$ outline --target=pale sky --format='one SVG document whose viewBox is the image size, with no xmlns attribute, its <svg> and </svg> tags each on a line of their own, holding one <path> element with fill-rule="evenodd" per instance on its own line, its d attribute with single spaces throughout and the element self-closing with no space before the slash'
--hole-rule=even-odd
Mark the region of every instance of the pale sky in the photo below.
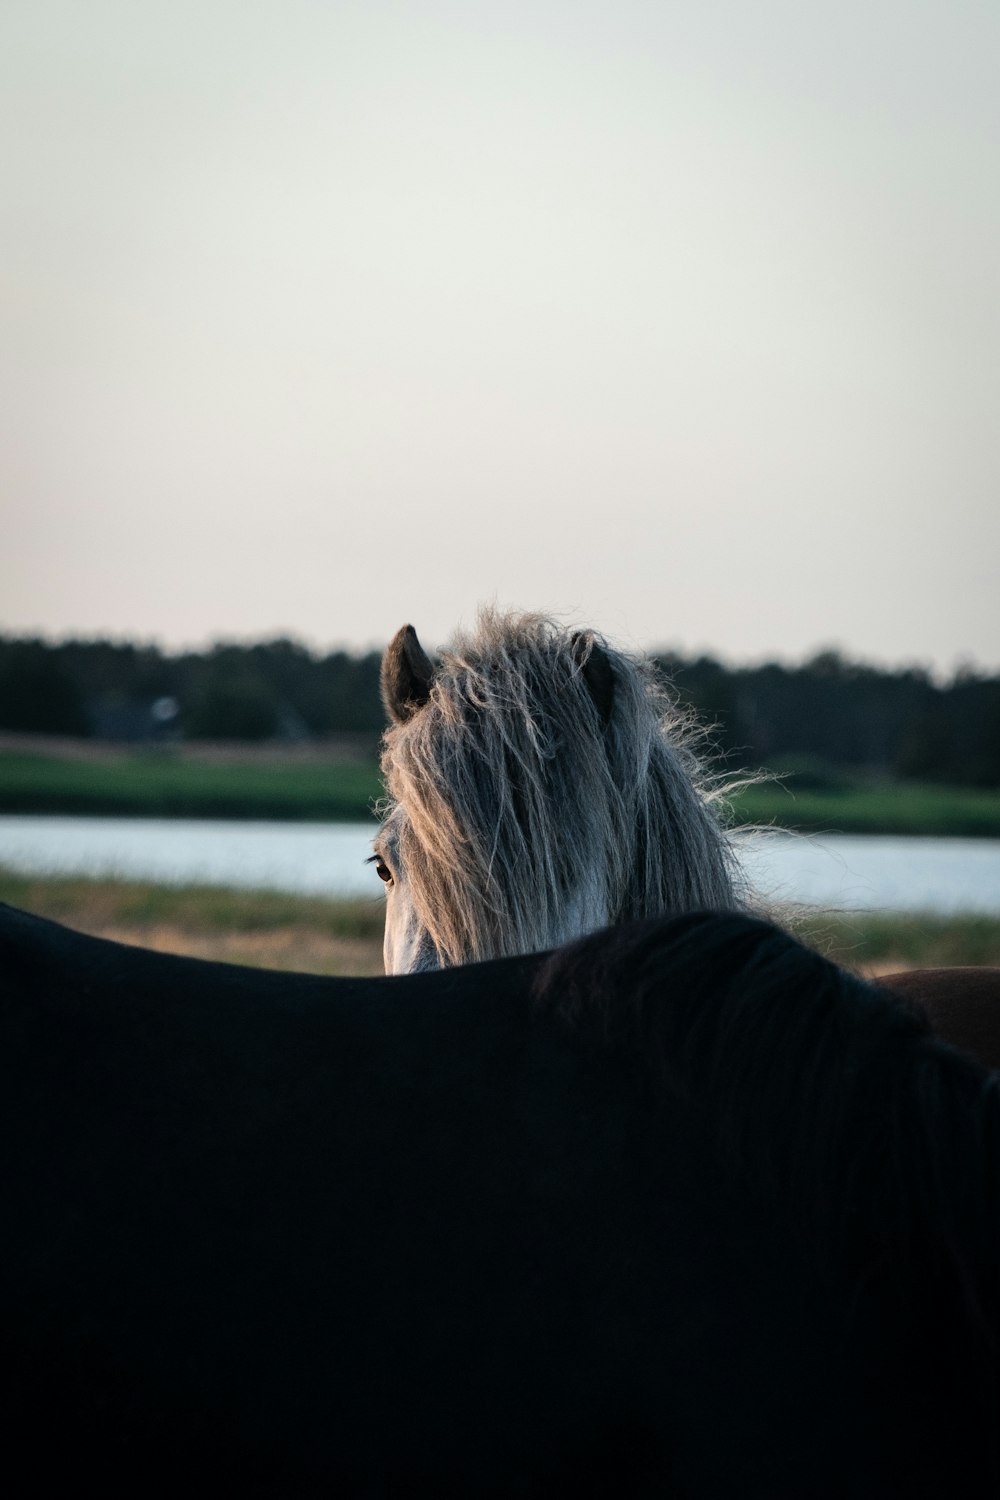
<svg viewBox="0 0 1000 1500">
<path fill-rule="evenodd" d="M 4 0 L 0 31 L 0 629 L 155 639 L 172 646 L 287 632 L 315 645 L 381 643 L 405 619 L 439 643 L 485 599 L 557 612 L 633 644 L 711 650 L 732 660 L 795 659 L 830 643 L 871 661 L 1000 664 L 1000 8 L 995 0 L 846 0 L 820 7 L 796 1 L 412 3 L 341 0 Z"/>
</svg>

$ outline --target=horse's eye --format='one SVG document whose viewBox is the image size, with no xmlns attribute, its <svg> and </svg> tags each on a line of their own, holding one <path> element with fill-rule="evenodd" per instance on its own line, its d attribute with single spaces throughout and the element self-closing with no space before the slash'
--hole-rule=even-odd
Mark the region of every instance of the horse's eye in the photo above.
<svg viewBox="0 0 1000 1500">
<path fill-rule="evenodd" d="M 387 884 L 392 882 L 392 874 L 388 867 L 380 857 L 376 856 L 374 861 L 375 867 L 375 871 L 381 881 Z"/>
</svg>

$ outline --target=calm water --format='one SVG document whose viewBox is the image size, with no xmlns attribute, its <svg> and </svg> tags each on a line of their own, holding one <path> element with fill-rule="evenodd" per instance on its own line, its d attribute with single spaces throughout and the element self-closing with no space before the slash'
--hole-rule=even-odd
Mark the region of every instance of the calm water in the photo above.
<svg viewBox="0 0 1000 1500">
<path fill-rule="evenodd" d="M 204 883 L 330 895 L 379 894 L 382 888 L 367 860 L 375 823 L 356 824 L 180 821 L 29 817 L 0 817 L 0 863 L 21 872 L 114 875 L 172 883 Z M 739 847 L 753 885 L 771 898 L 840 908 L 1000 912 L 1000 841 L 829 835 L 815 840 L 775 833 L 741 838 Z"/>
<path fill-rule="evenodd" d="M 0 864 L 23 872 L 115 875 L 173 883 L 205 883 L 329 895 L 378 894 L 382 888 L 367 860 L 375 823 L 356 824 L 180 821 L 29 817 L 0 817 Z M 811 839 L 775 833 L 740 838 L 739 848 L 754 887 L 771 898 L 840 908 L 1000 912 L 1000 840 L 927 839 L 834 835 Z"/>
</svg>

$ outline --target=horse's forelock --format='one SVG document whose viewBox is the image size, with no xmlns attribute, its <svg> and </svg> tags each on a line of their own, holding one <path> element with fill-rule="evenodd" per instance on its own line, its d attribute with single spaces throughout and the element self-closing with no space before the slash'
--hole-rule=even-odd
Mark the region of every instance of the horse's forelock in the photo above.
<svg viewBox="0 0 1000 1500">
<path fill-rule="evenodd" d="M 401 859 L 417 914 L 445 964 L 542 949 L 612 921 L 704 907 L 738 907 L 727 840 L 710 803 L 689 724 L 677 710 L 664 684 L 648 666 L 592 637 L 614 689 L 598 703 L 585 671 L 588 655 L 576 636 L 545 616 L 485 610 L 472 633 L 460 636 L 442 658 L 425 708 L 385 733 L 382 768 L 399 833 Z"/>
</svg>

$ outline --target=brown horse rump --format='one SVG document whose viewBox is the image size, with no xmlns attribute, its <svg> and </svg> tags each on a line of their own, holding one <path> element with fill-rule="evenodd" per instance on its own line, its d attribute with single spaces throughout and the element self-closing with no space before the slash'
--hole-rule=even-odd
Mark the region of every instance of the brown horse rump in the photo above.
<svg viewBox="0 0 1000 1500">
<path fill-rule="evenodd" d="M 953 967 L 914 970 L 881 976 L 878 982 L 895 993 L 908 999 L 926 1014 L 936 1034 L 949 1043 L 970 1054 L 987 1067 L 1000 1069 L 1000 967 Z"/>
</svg>

